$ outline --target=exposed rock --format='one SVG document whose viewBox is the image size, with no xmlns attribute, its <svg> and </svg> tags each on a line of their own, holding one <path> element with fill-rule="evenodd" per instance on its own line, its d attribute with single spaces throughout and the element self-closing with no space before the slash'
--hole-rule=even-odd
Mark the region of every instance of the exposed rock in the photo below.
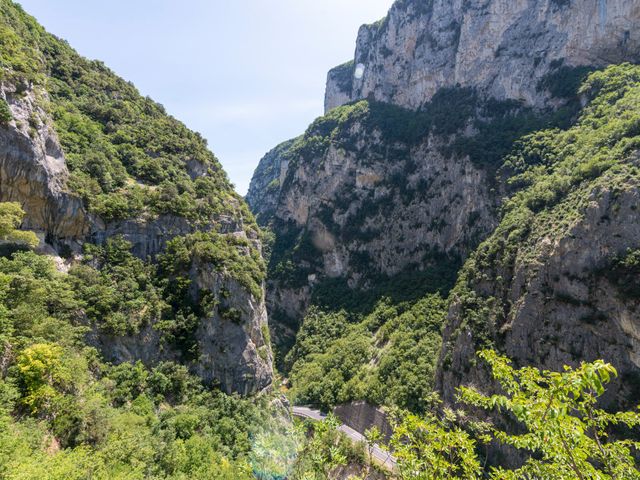
<svg viewBox="0 0 640 480">
<path fill-rule="evenodd" d="M 582 361 L 605 359 L 618 370 L 619 377 L 611 383 L 603 400 L 604 404 L 620 408 L 636 406 L 640 387 L 640 321 L 638 314 L 640 303 L 637 298 L 625 295 L 609 279 L 613 258 L 625 255 L 629 249 L 640 249 L 640 186 L 635 178 L 629 180 L 622 192 L 599 187 L 593 190 L 579 216 L 559 231 L 548 229 L 548 234 L 530 246 L 524 244 L 513 265 L 508 264 L 503 271 L 481 270 L 471 282 L 472 289 L 482 298 L 494 299 L 495 307 L 490 307 L 489 336 L 508 357 L 512 358 L 517 366 L 534 365 L 558 372 L 565 365 L 577 366 Z M 437 384 L 447 402 L 454 401 L 456 388 L 462 384 L 472 384 L 484 390 L 490 389 L 493 383 L 484 369 L 475 367 L 475 352 L 478 347 L 476 333 L 465 321 L 467 316 L 460 310 L 460 302 L 454 299 L 444 334 Z"/>
<path fill-rule="evenodd" d="M 235 281 L 227 278 L 214 271 L 211 266 L 193 264 L 194 294 L 203 290 L 214 295 L 217 300 L 233 305 L 240 313 L 237 319 L 224 318 L 218 309 L 214 309 L 200 323 L 196 332 L 198 355 L 195 360 L 185 360 L 179 352 L 163 341 L 162 335 L 150 324 L 134 335 L 114 336 L 94 329 L 90 336 L 90 342 L 100 348 L 107 360 L 117 363 L 141 361 L 149 366 L 164 361 L 175 361 L 185 363 L 208 384 L 219 385 L 224 392 L 248 395 L 262 391 L 271 385 L 273 374 L 272 366 L 273 360 L 270 345 L 266 343 L 268 324 L 264 301 L 256 299 Z"/>
<path fill-rule="evenodd" d="M 430 271 L 449 276 L 451 283 L 461 261 L 495 225 L 497 200 L 488 172 L 474 164 L 469 158 L 452 157 L 443 153 L 444 137 L 431 135 L 416 143 L 398 140 L 390 144 L 378 129 L 370 129 L 362 122 L 356 121 L 330 140 L 327 148 L 304 155 L 295 149 L 270 152 L 262 161 L 254 176 L 248 202 L 261 223 L 269 225 L 277 234 L 267 291 L 274 339 L 280 343 L 294 334 L 300 319 L 309 304 L 314 288 L 328 279 L 343 279 L 351 288 L 371 288 L 381 278 L 391 278 L 404 274 L 428 276 Z M 277 264 L 290 259 L 296 271 L 292 277 L 278 272 Z M 264 190 L 263 185 L 273 182 L 273 171 L 279 171 L 279 188 Z M 312 138 L 316 133 L 312 129 L 304 138 Z"/>
<path fill-rule="evenodd" d="M 259 222 L 264 218 L 267 218 L 272 215 L 277 207 L 277 194 L 286 177 L 289 161 L 286 157 L 286 153 L 291 147 L 295 140 L 290 140 L 281 144 L 266 154 L 264 158 L 259 164 L 255 172 L 246 197 L 246 200 L 251 207 Z"/>
<path fill-rule="evenodd" d="M 354 62 L 365 66 L 363 78 L 349 81 L 347 67 L 338 67 L 329 74 L 325 104 L 328 109 L 359 99 L 372 98 L 416 109 L 431 98 L 439 89 L 458 85 L 476 88 L 492 98 L 522 100 L 529 105 L 542 106 L 548 99 L 536 88 L 540 80 L 560 61 L 568 66 L 604 66 L 608 64 L 640 60 L 640 5 L 631 0 L 400 0 L 395 3 L 384 20 L 360 28 Z"/>
<path fill-rule="evenodd" d="M 6 128 L 0 127 L 0 201 L 11 201 L 20 203 L 27 214 L 23 227 L 65 240 L 74 240 L 82 238 L 90 233 L 92 226 L 92 220 L 84 208 L 80 199 L 70 194 L 66 188 L 68 173 L 63 155 L 57 137 L 45 112 L 38 104 L 38 96 L 43 97 L 44 93 L 28 87 L 23 91 L 24 86 L 2 84 L 0 88 L 0 98 L 6 99 L 14 118 Z"/>
<path fill-rule="evenodd" d="M 47 101 L 46 94 L 38 89 L 29 87 L 19 93 L 15 85 L 1 85 L 0 95 L 9 105 L 14 119 L 7 125 L 0 127 L 0 201 L 20 202 L 26 213 L 24 228 L 35 230 L 43 241 L 39 251 L 55 256 L 59 270 L 68 270 L 69 264 L 58 257 L 56 249 L 64 245 L 79 254 L 85 242 L 101 244 L 115 236 L 121 236 L 133 244 L 132 253 L 143 259 L 152 258 L 163 251 L 168 241 L 175 237 L 216 228 L 220 232 L 246 236 L 243 225 L 233 219 L 222 216 L 207 225 L 196 225 L 184 218 L 172 215 L 146 216 L 115 222 L 107 222 L 87 212 L 82 200 L 67 189 L 68 171 L 64 156 L 50 119 L 42 106 Z M 219 299 L 223 288 L 226 292 L 226 303 L 241 313 L 236 322 L 222 319 L 217 311 L 202 319 L 197 331 L 199 358 L 189 366 L 208 383 L 219 384 L 223 390 L 248 395 L 262 390 L 270 385 L 272 378 L 272 352 L 265 335 L 268 331 L 264 298 L 257 299 L 235 281 L 207 264 L 193 264 L 194 296 L 205 290 Z M 116 362 L 141 360 L 150 366 L 164 360 L 181 360 L 180 354 L 162 341 L 161 334 L 150 324 L 135 335 L 116 337 L 95 329 L 90 336 L 91 343 L 99 347 L 107 359 Z M 186 160 L 189 175 L 196 177 L 207 173 L 206 166 L 194 160 Z M 256 248 L 260 248 L 259 240 L 253 238 Z"/>
<path fill-rule="evenodd" d="M 316 287 L 328 279 L 343 279 L 350 287 L 369 288 L 404 272 L 423 272 L 456 259 L 463 260 L 496 225 L 503 191 L 494 169 L 448 149 L 473 137 L 490 108 L 477 108 L 463 126 L 427 135 L 410 145 L 386 137 L 366 122 L 353 122 L 337 135 L 319 119 L 304 136 L 310 139 L 315 135 L 327 139 L 328 146 L 318 144 L 312 153 L 301 151 L 294 142 L 289 150 L 277 148 L 262 160 L 254 176 L 248 201 L 263 225 L 268 223 L 277 235 L 267 296 L 276 340 L 294 333 Z M 640 5 L 630 0 L 397 0 L 384 20 L 360 28 L 354 60 L 329 71 L 325 101 L 326 111 L 363 98 L 411 108 L 418 115 L 430 114 L 441 127 L 458 114 L 458 107 L 467 108 L 476 99 L 488 105 L 493 102 L 506 110 L 521 108 L 540 117 L 566 104 L 544 82 L 554 75 L 578 66 L 597 67 L 619 62 L 640 60 Z M 472 92 L 470 98 L 457 105 L 446 105 L 447 97 L 437 110 L 429 111 L 429 103 L 448 90 Z M 497 123 L 494 130 L 509 129 L 514 122 Z M 386 116 L 389 124 L 414 121 Z M 477 147 L 490 152 L 494 144 Z M 286 268 L 288 258 L 295 267 Z"/>
</svg>

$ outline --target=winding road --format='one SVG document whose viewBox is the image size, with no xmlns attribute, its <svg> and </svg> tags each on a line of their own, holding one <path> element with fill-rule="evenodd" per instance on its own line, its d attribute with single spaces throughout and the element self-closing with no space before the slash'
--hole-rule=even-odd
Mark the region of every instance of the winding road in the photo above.
<svg viewBox="0 0 640 480">
<path fill-rule="evenodd" d="M 396 459 L 388 452 L 382 449 L 378 445 L 374 445 L 371 453 L 374 458 L 373 459 L 381 466 L 393 472 L 396 470 L 397 464 Z M 292 411 L 293 415 L 299 418 L 315 420 L 316 421 L 322 421 L 328 416 L 319 411 L 306 407 L 293 406 Z M 343 424 L 337 429 L 342 432 L 355 443 L 360 442 L 367 442 L 363 434 L 344 424 Z"/>
</svg>

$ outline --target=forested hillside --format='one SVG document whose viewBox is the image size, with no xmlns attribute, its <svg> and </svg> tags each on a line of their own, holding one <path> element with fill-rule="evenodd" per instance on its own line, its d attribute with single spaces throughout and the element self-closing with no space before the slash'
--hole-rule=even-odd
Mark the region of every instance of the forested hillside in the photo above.
<svg viewBox="0 0 640 480">
<path fill-rule="evenodd" d="M 454 1 L 396 0 L 384 20 L 360 28 L 354 59 L 328 72 L 324 112 L 300 136 L 276 146 L 258 164 L 246 200 L 239 196 L 205 140 L 98 61 L 84 59 L 11 0 L 0 0 L 0 480 L 69 479 L 443 480 L 448 479 L 640 479 L 640 60 L 640 6 L 626 0 Z"/>
<path fill-rule="evenodd" d="M 262 226 L 274 235 L 268 258 L 267 299 L 278 369 L 289 378 L 292 401 L 326 409 L 360 400 L 392 409 L 399 408 L 418 415 L 397 439 L 396 448 L 413 435 L 426 449 L 406 454 L 429 472 L 415 478 L 473 478 L 490 470 L 464 471 L 462 454 L 437 475 L 438 451 L 425 445 L 428 435 L 468 434 L 475 444 L 445 444 L 441 455 L 466 445 L 487 465 L 509 467 L 518 473 L 494 478 L 555 478 L 617 478 L 612 468 L 581 477 L 576 464 L 552 467 L 552 453 L 539 444 L 507 439 L 519 429 L 536 428 L 524 418 L 535 414 L 532 403 L 512 411 L 517 395 L 501 404 L 463 393 L 470 386 L 492 399 L 503 375 L 476 357 L 480 350 L 498 351 L 527 372 L 507 389 L 524 386 L 526 374 L 588 368 L 603 360 L 614 366 L 618 375 L 605 374 L 599 382 L 609 383 L 606 393 L 597 386 L 587 401 L 614 412 L 638 407 L 638 300 L 634 286 L 638 281 L 638 125 L 636 100 L 640 90 L 637 65 L 640 39 L 629 29 L 640 24 L 640 10 L 624 2 L 450 2 L 396 1 L 385 20 L 360 28 L 354 60 L 329 72 L 324 116 L 313 122 L 302 136 L 282 144 L 265 156 L 255 173 L 247 199 Z M 471 419 L 495 422 L 492 428 L 507 430 L 487 440 Z M 517 470 L 528 458 L 533 464 L 542 457 L 549 468 Z M 638 431 L 612 428 L 605 431 L 634 438 Z M 541 397 L 554 389 L 538 376 Z M 464 408 L 462 417 L 450 413 L 448 408 Z"/>
<path fill-rule="evenodd" d="M 0 200 L 20 202 L 26 213 L 24 226 L 37 232 L 43 241 L 39 249 L 58 256 L 60 267 L 67 271 L 78 295 L 84 299 L 83 322 L 91 329 L 87 340 L 114 363 L 142 361 L 150 367 L 163 361 L 180 361 L 209 384 L 221 386 L 226 392 L 255 393 L 271 384 L 271 356 L 262 283 L 265 275 L 259 231 L 245 203 L 234 191 L 220 165 L 201 137 L 167 114 L 161 105 L 141 96 L 134 86 L 116 76 L 102 63 L 82 58 L 65 42 L 48 33 L 12 1 L 0 1 L 0 43 L 2 125 L 0 129 Z"/>
</svg>

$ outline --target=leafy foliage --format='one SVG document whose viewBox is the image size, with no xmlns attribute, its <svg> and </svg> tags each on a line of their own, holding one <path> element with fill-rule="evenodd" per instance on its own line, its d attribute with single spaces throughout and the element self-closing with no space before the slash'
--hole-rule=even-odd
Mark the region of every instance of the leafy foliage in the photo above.
<svg viewBox="0 0 640 480">
<path fill-rule="evenodd" d="M 598 408 L 597 401 L 605 392 L 605 386 L 617 372 L 612 366 L 602 361 L 583 363 L 576 370 L 566 366 L 564 372 L 541 371 L 532 367 L 525 367 L 515 371 L 508 360 L 492 351 L 484 351 L 479 354 L 489 365 L 504 394 L 486 396 L 472 388 L 461 388 L 461 400 L 471 405 L 512 415 L 527 430 L 523 434 L 512 434 L 495 429 L 491 432 L 500 443 L 529 451 L 531 456 L 523 467 L 510 471 L 500 468 L 495 469 L 491 476 L 503 479 L 530 478 L 582 479 L 591 478 L 640 478 L 633 454 L 633 449 L 640 448 L 640 443 L 624 439 L 616 439 L 610 435 L 612 426 L 623 425 L 630 427 L 640 426 L 640 414 L 633 412 L 610 413 Z"/>
<path fill-rule="evenodd" d="M 193 262 L 198 261 L 209 265 L 216 271 L 224 272 L 243 286 L 257 299 L 262 298 L 262 283 L 265 278 L 266 269 L 260 253 L 253 243 L 246 238 L 232 234 L 223 234 L 213 231 L 208 232 L 198 232 L 188 236 L 177 237 L 169 242 L 160 262 L 165 273 L 173 275 L 183 274 L 189 271 Z"/>
<path fill-rule="evenodd" d="M 25 213 L 19 204 L 11 202 L 4 202 L 0 204 L 0 240 L 13 243 L 22 244 L 33 247 L 38 246 L 39 240 L 33 232 L 18 230 L 21 224 Z"/>
<path fill-rule="evenodd" d="M 617 256 L 603 273 L 618 289 L 622 295 L 628 298 L 640 298 L 640 263 L 640 250 L 633 250 L 629 249 L 625 255 Z"/>
<path fill-rule="evenodd" d="M 554 241 L 566 235 L 574 222 L 584 214 L 590 196 L 606 191 L 619 192 L 637 185 L 640 177 L 634 158 L 640 144 L 639 116 L 640 98 L 640 67 L 623 63 L 592 73 L 581 87 L 581 92 L 589 101 L 576 124 L 567 130 L 554 129 L 538 132 L 522 139 L 506 160 L 504 168 L 516 173 L 510 181 L 517 191 L 504 203 L 501 222 L 494 232 L 477 250 L 462 270 L 457 284 L 452 294 L 460 304 L 462 322 L 453 337 L 470 330 L 478 349 L 491 348 L 496 340 L 495 323 L 505 316 L 504 305 L 495 299 L 502 297 L 501 289 L 508 285 L 516 262 L 527 264 L 537 256 L 545 242 Z M 486 275 L 500 280 L 492 283 L 496 288 L 492 291 L 474 289 L 476 280 Z"/>
<path fill-rule="evenodd" d="M 87 60 L 80 56 L 66 43 L 49 34 L 19 7 L 8 0 L 1 0 L 0 27 L 3 33 L 2 64 L 5 74 L 18 81 L 29 80 L 45 87 L 51 100 L 49 107 L 72 174 L 70 186 L 85 199 L 91 210 L 109 220 L 129 218 L 147 209 L 156 214 L 173 214 L 200 221 L 225 213 L 238 217 L 247 214 L 240 207 L 241 201 L 234 192 L 217 160 L 208 150 L 204 139 L 167 114 L 162 106 L 140 95 L 133 85 L 119 78 L 100 62 Z"/>
<path fill-rule="evenodd" d="M 614 367 L 599 360 L 592 363 L 583 363 L 577 368 L 565 367 L 563 372 L 542 371 L 533 367 L 513 368 L 509 360 L 490 350 L 479 352 L 479 357 L 487 362 L 502 393 L 487 396 L 471 386 L 459 389 L 460 400 L 475 412 L 478 408 L 514 419 L 519 426 L 511 431 L 506 431 L 491 423 L 474 421 L 464 410 L 454 411 L 435 404 L 433 411 L 421 416 L 395 411 L 396 424 L 391 442 L 402 479 L 488 478 L 497 479 L 549 478 L 566 480 L 640 478 L 635 455 L 640 447 L 640 443 L 620 436 L 621 427 L 636 428 L 640 425 L 640 415 L 636 412 L 608 412 L 598 408 L 598 400 L 605 392 L 605 386 L 616 373 Z M 478 452 L 480 445 L 489 443 L 516 448 L 524 453 L 527 459 L 522 466 L 513 468 L 497 467 L 483 469 Z"/>
<path fill-rule="evenodd" d="M 13 116 L 11 111 L 6 101 L 5 100 L 0 98 L 0 125 L 5 124 L 6 124 L 12 120 Z"/>
<path fill-rule="evenodd" d="M 313 307 L 304 319 L 295 345 L 286 358 L 286 365 L 291 368 L 292 396 L 297 403 L 315 405 L 325 409 L 352 400 L 366 399 L 375 404 L 395 405 L 418 412 L 424 412 L 428 406 L 435 372 L 435 364 L 441 341 L 440 331 L 444 320 L 445 302 L 437 295 L 431 295 L 413 304 L 395 305 L 387 299 L 381 300 L 373 311 L 363 316 L 353 316 L 344 311 L 328 313 Z"/>
<path fill-rule="evenodd" d="M 249 455 L 253 448 L 250 433 L 257 428 L 270 428 L 270 410 L 263 400 L 249 401 L 208 390 L 182 366 L 164 362 L 151 370 L 140 363 L 112 366 L 104 363 L 95 350 L 84 343 L 84 328 L 76 326 L 82 311 L 83 300 L 76 297 L 75 279 L 56 271 L 51 260 L 30 252 L 16 252 L 12 258 L 0 258 L 0 478 L 160 478 L 233 479 L 252 478 Z M 97 256 L 120 255 L 125 265 L 128 254 L 111 244 Z"/>
<path fill-rule="evenodd" d="M 162 292 L 156 285 L 156 269 L 151 265 L 133 256 L 130 252 L 132 245 L 120 236 L 107 240 L 104 246 L 86 244 L 83 264 L 72 267 L 69 273 L 74 290 L 83 301 L 84 309 L 89 319 L 103 330 L 116 335 L 125 335 L 139 332 L 142 327 L 148 326 L 161 318 L 168 308 L 162 297 Z"/>
<path fill-rule="evenodd" d="M 337 468 L 352 464 L 364 464 L 363 452 L 354 450 L 349 439 L 339 431 L 340 422 L 334 415 L 328 415 L 325 421 L 302 424 L 302 429 L 307 431 L 307 439 L 300 447 L 298 455 L 292 467 L 291 478 L 295 480 L 328 480 L 334 477 L 333 473 Z"/>
<path fill-rule="evenodd" d="M 108 222 L 134 218 L 139 221 L 152 222 L 162 215 L 182 217 L 167 219 L 183 233 L 238 225 L 249 238 L 258 239 L 259 230 L 247 206 L 234 191 L 218 161 L 208 149 L 204 139 L 167 114 L 162 106 L 140 95 L 133 85 L 118 77 L 101 63 L 82 58 L 65 42 L 49 34 L 18 5 L 9 0 L 0 0 L 0 72 L 11 94 L 19 95 L 28 92 L 52 118 L 71 174 L 66 187 L 83 198 L 90 211 Z M 103 331 L 118 335 L 132 334 L 151 324 L 162 324 L 166 338 L 186 350 L 193 350 L 192 334 L 199 321 L 198 298 L 183 294 L 178 305 L 176 299 L 185 290 L 171 291 L 175 278 L 171 272 L 159 272 L 153 264 L 156 258 L 139 260 L 130 253 L 131 246 L 121 239 L 113 239 L 101 246 L 86 245 L 83 264 L 72 267 L 70 278 L 89 320 Z M 229 235 L 212 234 L 174 240 L 183 244 L 180 253 L 194 258 L 200 253 L 224 275 L 234 278 L 258 299 L 262 294 L 263 265 L 256 243 Z M 35 235 L 15 231 L 14 216 L 3 215 L 14 224 L 14 229 L 0 234 L 7 239 L 21 235 L 26 243 L 35 241 Z"/>
<path fill-rule="evenodd" d="M 458 478 L 471 480 L 481 478 L 481 465 L 476 453 L 476 444 L 469 434 L 456 425 L 454 412 L 448 410 L 441 416 L 431 414 L 421 417 L 411 414 L 407 414 L 396 420 L 393 436 L 390 443 L 394 450 L 394 455 L 398 462 L 401 480 L 443 480 Z"/>
</svg>

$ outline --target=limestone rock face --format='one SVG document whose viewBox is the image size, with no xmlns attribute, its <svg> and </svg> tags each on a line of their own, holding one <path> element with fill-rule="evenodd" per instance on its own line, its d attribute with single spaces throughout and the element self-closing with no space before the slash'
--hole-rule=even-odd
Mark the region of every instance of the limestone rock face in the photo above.
<svg viewBox="0 0 640 480">
<path fill-rule="evenodd" d="M 164 250 L 167 243 L 174 237 L 216 228 L 219 232 L 246 236 L 243 225 L 232 219 L 223 217 L 207 226 L 194 225 L 184 218 L 170 215 L 142 217 L 116 222 L 105 222 L 87 211 L 81 199 L 71 193 L 67 187 L 69 172 L 51 120 L 41 106 L 46 100 L 46 93 L 28 86 L 1 85 L 0 96 L 9 105 L 13 118 L 8 124 L 0 127 L 0 201 L 20 202 L 26 213 L 24 228 L 35 230 L 48 243 L 41 246 L 42 251 L 55 253 L 55 249 L 65 245 L 80 254 L 84 242 L 101 244 L 115 236 L 121 236 L 132 243 L 132 252 L 141 259 L 153 258 Z M 269 343 L 265 302 L 263 298 L 257 299 L 238 283 L 205 262 L 193 265 L 194 299 L 202 290 L 218 298 L 225 289 L 227 307 L 236 309 L 240 314 L 234 321 L 224 320 L 217 311 L 202 319 L 197 331 L 199 358 L 189 362 L 190 368 L 208 383 L 217 384 L 228 393 L 235 392 L 247 395 L 266 389 L 272 382 L 272 356 Z M 161 335 L 151 324 L 135 335 L 116 337 L 95 330 L 90 336 L 91 343 L 99 347 L 107 359 L 116 362 L 141 360 L 150 365 L 166 360 L 182 361 L 178 352 L 162 342 Z M 204 175 L 207 171 L 193 161 L 187 167 L 192 176 Z M 258 238 L 251 238 L 257 248 L 261 248 Z"/>
<path fill-rule="evenodd" d="M 269 343 L 267 313 L 264 299 L 256 299 L 234 280 L 223 278 L 209 265 L 194 264 L 193 271 L 196 288 L 210 292 L 215 292 L 219 295 L 224 290 L 229 299 L 228 306 L 239 311 L 239 318 L 231 320 L 224 318 L 219 311 L 210 312 L 206 321 L 202 321 L 196 334 L 201 352 L 196 369 L 197 373 L 207 382 L 219 382 L 223 390 L 228 393 L 235 392 L 246 395 L 261 391 L 271 385 L 273 374 L 272 366 L 273 362 L 271 347 Z"/>
<path fill-rule="evenodd" d="M 300 161 L 290 152 L 272 152 L 263 159 L 254 177 L 247 201 L 261 223 L 269 225 L 277 235 L 271 266 L 290 254 L 296 279 L 272 271 L 267 287 L 268 306 L 271 313 L 270 323 L 276 342 L 292 338 L 317 286 L 329 280 L 345 281 L 352 288 L 367 289 L 376 287 L 381 278 L 394 278 L 405 275 L 442 275 L 451 282 L 462 261 L 495 226 L 497 201 L 486 172 L 467 158 L 451 158 L 440 151 L 442 138 L 431 135 L 415 145 L 400 142 L 388 146 L 378 130 L 370 130 L 358 121 L 349 130 L 356 140 L 353 148 L 343 149 L 338 138 L 331 141 L 327 149 Z M 278 187 L 266 191 L 260 187 L 273 181 L 277 171 Z"/>
<path fill-rule="evenodd" d="M 627 184 L 622 192 L 599 188 L 594 189 L 579 216 L 560 231 L 552 232 L 534 245 L 534 255 L 526 255 L 527 247 L 523 247 L 514 264 L 509 264 L 501 271 L 481 270 L 472 282 L 473 291 L 482 298 L 492 298 L 503 307 L 492 309 L 490 337 L 518 366 L 533 365 L 557 371 L 565 365 L 577 366 L 582 361 L 606 360 L 617 368 L 619 375 L 607 389 L 604 404 L 620 407 L 635 408 L 638 396 L 638 373 L 640 366 L 640 324 L 637 297 L 627 296 L 611 281 L 612 259 L 640 247 L 640 215 L 637 209 L 640 199 L 640 186 L 635 179 Z M 491 389 L 492 382 L 484 369 L 472 367 L 477 347 L 477 339 L 472 329 L 466 324 L 458 302 L 454 300 L 445 330 L 437 380 L 437 385 L 447 401 L 454 401 L 456 388 L 462 384 L 473 384 L 482 389 Z"/>
<path fill-rule="evenodd" d="M 291 140 L 281 144 L 266 154 L 264 158 L 259 164 L 254 174 L 246 199 L 258 219 L 272 215 L 277 207 L 277 194 L 286 177 L 289 161 L 285 158 L 285 154 L 292 145 L 295 140 Z"/>
<path fill-rule="evenodd" d="M 328 279 L 343 280 L 351 287 L 372 288 L 405 272 L 422 272 L 447 264 L 454 271 L 455 259 L 464 260 L 498 223 L 498 209 L 504 194 L 502 180 L 493 167 L 472 160 L 470 152 L 452 153 L 453 147 L 478 134 L 478 123 L 484 121 L 488 108 L 478 108 L 454 131 L 429 133 L 411 144 L 387 138 L 368 122 L 352 122 L 339 139 L 329 130 L 316 133 L 313 124 L 305 135 L 310 142 L 317 135 L 317 151 L 303 153 L 293 146 L 275 149 L 262 160 L 254 175 L 248 201 L 262 224 L 271 226 L 277 237 L 267 297 L 275 335 L 292 336 L 318 285 Z M 538 117 L 568 105 L 551 91 L 546 81 L 559 73 L 640 59 L 640 4 L 630 0 L 397 0 L 384 20 L 360 28 L 354 60 L 329 71 L 325 98 L 326 120 L 343 105 L 361 100 L 404 107 L 418 116 L 424 115 L 445 92 L 470 92 L 487 105 L 498 104 L 506 111 L 521 108 Z M 466 104 L 448 105 L 446 99 L 434 113 L 435 131 L 455 118 Z M 514 122 L 504 121 L 480 137 L 510 129 Z M 387 117 L 391 126 L 414 120 Z M 496 145 L 485 144 L 480 150 L 489 151 Z M 291 262 L 282 261 L 288 251 Z"/>
<path fill-rule="evenodd" d="M 14 118 L 6 127 L 0 128 L 0 201 L 11 201 L 20 203 L 27 214 L 25 221 L 25 228 L 66 240 L 72 240 L 82 238 L 90 233 L 93 221 L 85 210 L 80 199 L 70 194 L 66 188 L 68 173 L 65 161 L 56 135 L 51 126 L 46 114 L 38 104 L 37 98 L 39 93 L 27 86 L 0 85 L 0 97 L 6 101 Z"/>
<path fill-rule="evenodd" d="M 536 88 L 539 81 L 560 61 L 568 66 L 604 66 L 608 64 L 640 60 L 640 5 L 632 0 L 398 0 L 385 19 L 372 25 L 364 25 L 359 31 L 354 62 L 351 66 L 351 78 L 343 65 L 329 73 L 325 104 L 327 110 L 357 99 L 371 98 L 417 109 L 431 98 L 440 88 L 458 85 L 473 87 L 494 98 L 520 100 L 529 105 L 541 106 L 546 103 L 545 95 Z M 354 64 L 364 66 L 363 78 L 353 78 Z"/>
<path fill-rule="evenodd" d="M 208 384 L 218 385 L 225 393 L 253 394 L 269 387 L 273 379 L 272 354 L 269 342 L 267 313 L 264 300 L 255 298 L 234 280 L 220 274 L 210 264 L 194 261 L 190 274 L 194 300 L 203 292 L 214 296 L 222 306 L 207 313 L 200 323 L 195 334 L 198 352 L 197 358 L 186 362 L 192 370 Z M 133 336 L 115 336 L 93 331 L 89 340 L 103 351 L 106 358 L 115 363 L 142 361 L 146 364 L 154 364 L 163 361 L 185 362 L 179 353 L 165 344 L 159 332 L 149 325 Z M 224 311 L 232 308 L 239 313 L 233 319 L 225 318 Z"/>
</svg>

